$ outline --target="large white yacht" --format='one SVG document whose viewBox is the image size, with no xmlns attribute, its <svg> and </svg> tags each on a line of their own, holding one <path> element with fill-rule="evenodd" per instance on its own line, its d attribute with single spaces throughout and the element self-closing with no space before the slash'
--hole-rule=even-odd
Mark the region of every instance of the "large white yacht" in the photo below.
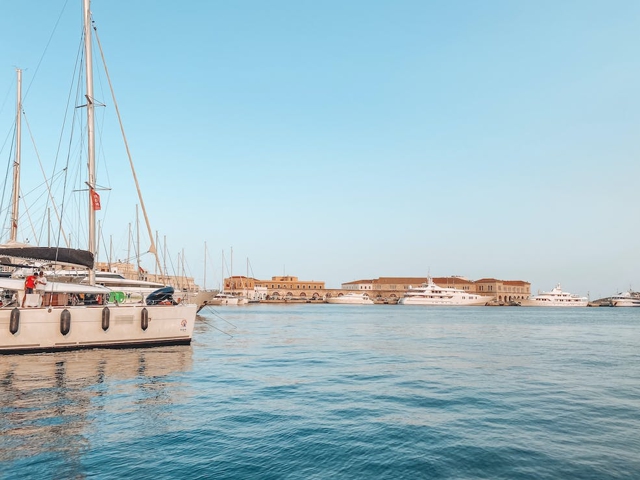
<svg viewBox="0 0 640 480">
<path fill-rule="evenodd" d="M 615 307 L 640 307 L 640 297 L 638 294 L 634 294 L 634 292 L 629 291 L 627 292 L 619 293 L 616 295 L 611 297 L 611 305 Z"/>
<path fill-rule="evenodd" d="M 369 297 L 366 293 L 348 293 L 346 294 L 333 297 L 329 297 L 325 298 L 325 302 L 331 304 L 350 304 L 371 305 L 375 303 Z"/>
<path fill-rule="evenodd" d="M 521 306 L 538 306 L 561 307 L 586 307 L 588 304 L 588 297 L 568 293 L 563 291 L 560 284 L 557 284 L 550 292 L 543 292 L 539 294 L 521 302 Z"/>
<path fill-rule="evenodd" d="M 409 287 L 409 289 L 405 294 L 398 302 L 398 304 L 407 305 L 449 306 L 463 306 L 484 305 L 495 297 L 472 294 L 463 290 L 450 287 L 441 287 L 435 284 L 429 276 L 427 282 L 418 287 L 414 288 Z"/>
</svg>

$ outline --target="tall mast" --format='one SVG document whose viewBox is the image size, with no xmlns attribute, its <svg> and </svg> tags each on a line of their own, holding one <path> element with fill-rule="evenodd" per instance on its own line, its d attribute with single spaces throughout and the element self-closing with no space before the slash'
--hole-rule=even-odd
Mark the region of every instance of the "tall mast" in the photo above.
<svg viewBox="0 0 640 480">
<path fill-rule="evenodd" d="M 131 222 L 129 222 L 128 227 L 128 237 L 127 252 L 127 256 L 126 263 L 129 264 L 131 263 L 131 254 L 130 256 L 131 244 L 132 235 L 131 228 Z"/>
<path fill-rule="evenodd" d="M 205 240 L 204 245 L 204 267 L 203 286 L 203 290 L 206 290 L 206 279 L 207 259 L 207 244 Z"/>
<path fill-rule="evenodd" d="M 140 266 L 140 235 L 139 228 L 138 209 L 138 205 L 136 205 L 136 259 L 137 273 L 137 277 L 138 279 L 142 279 L 141 271 Z"/>
<path fill-rule="evenodd" d="M 185 262 L 184 258 L 185 258 L 184 248 L 182 249 L 181 262 L 181 267 L 182 273 L 180 278 L 180 282 L 179 286 L 181 287 L 181 291 L 182 290 L 187 287 L 185 286 L 186 280 L 185 276 L 186 276 L 185 266 Z"/>
<path fill-rule="evenodd" d="M 159 262 L 156 262 L 155 264 L 155 268 L 154 273 L 155 271 L 155 278 L 157 282 L 158 280 L 158 270 Z M 158 231 L 156 229 L 155 236 L 155 240 L 157 246 L 159 243 Z"/>
<path fill-rule="evenodd" d="M 163 235 L 163 263 L 164 267 L 163 268 L 165 281 L 163 282 L 168 283 L 168 274 L 166 262 L 167 252 L 166 253 L 167 248 L 166 239 L 166 235 Z"/>
<path fill-rule="evenodd" d="M 17 238 L 18 219 L 19 207 L 20 175 L 21 149 L 21 122 L 22 100 L 21 96 L 22 84 L 22 69 L 16 69 L 17 75 L 17 97 L 16 120 L 16 143 L 15 158 L 13 172 L 13 186 L 12 209 L 11 227 L 10 234 L 10 241 L 15 242 Z"/>
<path fill-rule="evenodd" d="M 85 51 L 86 75 L 87 124 L 88 158 L 88 180 L 89 194 L 88 198 L 89 210 L 88 241 L 89 241 L 88 250 L 94 255 L 96 251 L 96 218 L 95 211 L 93 207 L 93 198 L 96 185 L 95 170 L 95 132 L 94 109 L 93 74 L 92 49 L 91 19 L 90 6 L 90 0 L 83 0 L 84 35 Z M 89 285 L 95 285 L 95 273 L 94 269 L 89 269 Z"/>
</svg>

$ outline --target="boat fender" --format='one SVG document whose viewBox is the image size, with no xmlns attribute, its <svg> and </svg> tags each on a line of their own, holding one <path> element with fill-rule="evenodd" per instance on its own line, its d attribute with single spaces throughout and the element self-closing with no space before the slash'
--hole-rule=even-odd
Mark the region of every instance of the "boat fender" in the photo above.
<svg viewBox="0 0 640 480">
<path fill-rule="evenodd" d="M 148 311 L 146 308 L 143 308 L 141 312 L 141 327 L 143 331 L 146 331 L 148 327 L 149 322 Z"/>
<path fill-rule="evenodd" d="M 110 311 L 109 307 L 104 307 L 102 311 L 102 328 L 105 332 L 109 329 L 110 319 Z"/>
<path fill-rule="evenodd" d="M 19 330 L 20 316 L 20 310 L 16 307 L 11 311 L 10 318 L 10 325 L 9 329 L 11 334 L 15 335 L 18 331 Z"/>
<path fill-rule="evenodd" d="M 65 308 L 61 313 L 60 318 L 60 331 L 62 335 L 66 335 L 69 333 L 70 329 L 71 314 L 70 314 L 69 310 Z"/>
</svg>

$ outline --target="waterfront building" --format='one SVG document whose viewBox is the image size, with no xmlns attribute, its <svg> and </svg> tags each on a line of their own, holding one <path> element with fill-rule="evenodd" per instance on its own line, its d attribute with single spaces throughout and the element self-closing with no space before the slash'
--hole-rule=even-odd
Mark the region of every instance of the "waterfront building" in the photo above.
<svg viewBox="0 0 640 480">
<path fill-rule="evenodd" d="M 394 303 L 400 298 L 411 288 L 416 288 L 428 281 L 428 277 L 380 277 L 376 279 L 364 279 L 343 283 L 339 289 L 326 289 L 324 281 L 308 280 L 301 280 L 295 276 L 275 276 L 268 280 L 263 280 L 239 275 L 224 278 L 224 292 L 240 295 L 249 296 L 260 290 L 259 298 L 275 300 L 282 299 L 317 300 L 338 296 L 355 291 L 366 292 L 371 299 L 377 302 Z M 499 302 L 521 301 L 530 297 L 530 283 L 519 280 L 500 280 L 492 278 L 485 278 L 474 281 L 461 276 L 450 276 L 448 277 L 432 277 L 433 282 L 442 287 L 455 288 L 473 294 L 486 295 L 488 301 L 494 298 Z"/>
<path fill-rule="evenodd" d="M 459 289 L 470 293 L 493 297 L 500 302 L 519 301 L 530 297 L 530 283 L 519 280 L 500 280 L 492 278 L 485 278 L 473 281 L 461 276 L 452 276 L 448 277 L 433 277 L 432 281 L 439 286 Z M 373 292 L 369 294 L 372 298 L 395 298 L 402 297 L 407 290 L 420 286 L 428 281 L 428 277 L 381 277 L 377 279 L 359 280 L 341 284 L 343 290 L 355 290 Z"/>
<path fill-rule="evenodd" d="M 295 276 L 275 276 L 268 280 L 261 280 L 249 277 L 241 276 L 234 276 L 224 279 L 225 291 L 233 293 L 241 293 L 246 290 L 253 290 L 257 289 L 263 292 L 266 291 L 269 298 L 298 298 L 317 299 L 322 298 L 325 294 L 325 282 L 313 280 L 300 280 Z"/>
</svg>

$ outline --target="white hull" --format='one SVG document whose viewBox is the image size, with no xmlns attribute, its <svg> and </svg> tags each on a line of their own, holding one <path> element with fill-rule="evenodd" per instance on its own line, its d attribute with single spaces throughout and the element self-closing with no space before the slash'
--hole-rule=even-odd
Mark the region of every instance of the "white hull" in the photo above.
<svg viewBox="0 0 640 480">
<path fill-rule="evenodd" d="M 445 306 L 473 306 L 484 305 L 488 302 L 494 299 L 494 297 L 478 295 L 466 292 L 466 291 L 450 287 L 441 287 L 437 285 L 429 278 L 427 282 L 416 288 L 410 288 L 398 302 L 399 305 Z"/>
<path fill-rule="evenodd" d="M 231 295 L 223 294 L 218 294 L 212 298 L 208 305 L 215 306 L 227 306 L 238 305 L 238 298 Z"/>
<path fill-rule="evenodd" d="M 586 307 L 588 304 L 588 300 L 566 301 L 555 301 L 551 300 L 547 301 L 543 301 L 531 299 L 526 300 L 521 300 L 521 306 L 551 307 L 562 307 L 566 308 L 577 307 Z"/>
<path fill-rule="evenodd" d="M 560 284 L 557 284 L 551 292 L 544 292 L 529 299 L 521 301 L 521 306 L 561 307 L 584 307 L 588 306 L 588 298 L 562 291 Z"/>
<path fill-rule="evenodd" d="M 106 307 L 98 306 L 79 306 L 0 309 L 0 353 L 25 353 L 90 348 L 134 347 L 179 344 L 187 344 L 191 342 L 195 321 L 197 305 L 161 305 L 157 306 L 129 305 L 110 305 Z M 61 332 L 61 315 L 66 310 L 70 314 L 69 331 L 65 336 Z M 11 334 L 10 327 L 12 311 L 19 311 L 18 329 L 15 334 Z M 107 330 L 103 330 L 103 313 L 108 308 L 109 322 Z M 148 327 L 143 331 L 144 322 L 143 317 L 145 308 L 148 315 Z"/>
<path fill-rule="evenodd" d="M 468 298 L 457 298 L 453 296 L 449 298 L 435 298 L 413 297 L 404 297 L 399 300 L 397 304 L 406 305 L 442 306 L 477 306 L 484 305 L 493 299 L 493 297 L 466 299 Z"/>
<path fill-rule="evenodd" d="M 375 303 L 371 299 L 366 296 L 362 295 L 350 294 L 334 297 L 329 297 L 325 299 L 325 302 L 331 304 L 351 304 L 368 305 L 372 305 Z"/>
<path fill-rule="evenodd" d="M 611 298 L 611 305 L 614 307 L 640 307 L 640 298 L 635 297 L 625 296 L 615 297 L 615 296 Z"/>
<path fill-rule="evenodd" d="M 218 292 L 218 290 L 201 290 L 194 292 L 178 292 L 174 294 L 174 297 L 178 302 L 181 298 L 185 303 L 194 304 L 198 306 L 198 311 L 200 311 L 204 306 L 209 305 L 211 301 Z"/>
</svg>

